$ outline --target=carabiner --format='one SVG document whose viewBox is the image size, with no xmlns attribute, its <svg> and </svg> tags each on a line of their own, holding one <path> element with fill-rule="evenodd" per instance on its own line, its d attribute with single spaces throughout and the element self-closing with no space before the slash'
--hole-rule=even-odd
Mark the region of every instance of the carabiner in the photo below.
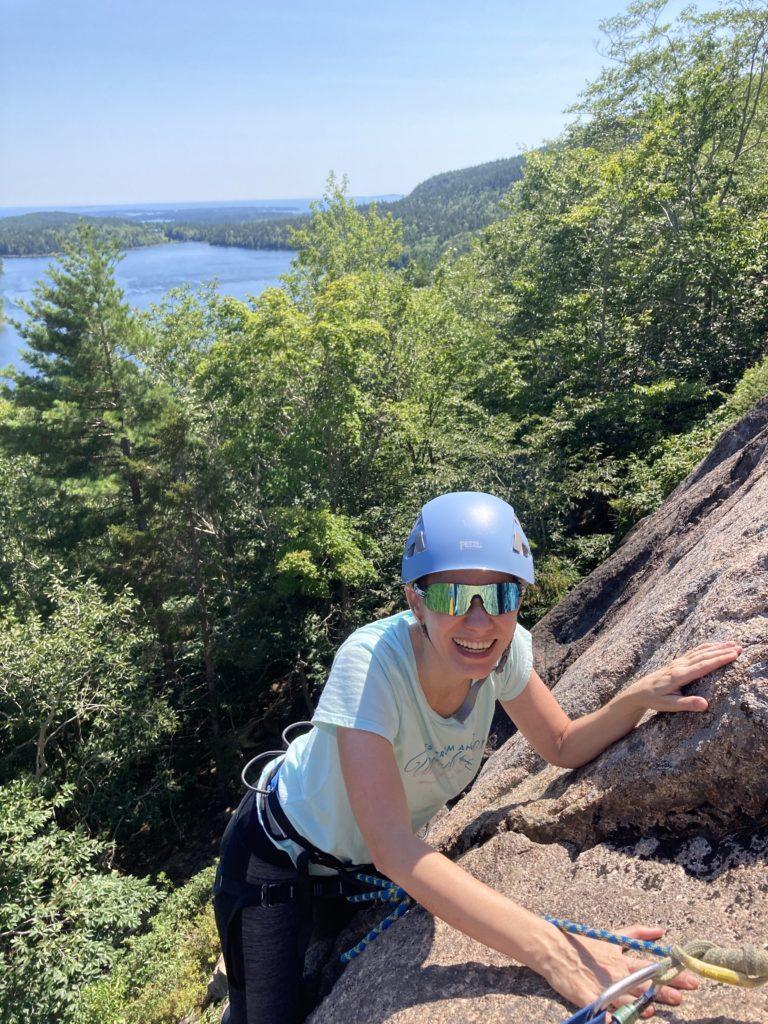
<svg viewBox="0 0 768 1024">
<path fill-rule="evenodd" d="M 621 1017 L 612 1016 L 612 1020 L 606 1020 L 606 1016 L 610 1012 L 607 1008 L 614 999 L 623 994 L 642 982 L 652 978 L 660 972 L 662 965 L 658 963 L 653 963 L 637 971 L 609 987 L 592 1003 L 567 1019 L 563 1024 L 589 1024 L 593 1022 L 600 1024 L 622 1024 Z M 649 1003 L 655 993 L 656 985 L 651 985 L 649 989 L 640 997 L 641 1009 Z M 637 1003 L 631 1009 L 637 1009 Z"/>
</svg>

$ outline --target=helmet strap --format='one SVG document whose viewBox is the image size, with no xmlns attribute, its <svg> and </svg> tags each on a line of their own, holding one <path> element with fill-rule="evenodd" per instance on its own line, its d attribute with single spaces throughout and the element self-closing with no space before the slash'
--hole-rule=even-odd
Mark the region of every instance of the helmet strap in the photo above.
<svg viewBox="0 0 768 1024">
<path fill-rule="evenodd" d="M 503 671 L 508 659 L 511 647 L 512 641 L 510 641 L 501 656 L 497 664 L 492 671 L 495 673 Z"/>
</svg>

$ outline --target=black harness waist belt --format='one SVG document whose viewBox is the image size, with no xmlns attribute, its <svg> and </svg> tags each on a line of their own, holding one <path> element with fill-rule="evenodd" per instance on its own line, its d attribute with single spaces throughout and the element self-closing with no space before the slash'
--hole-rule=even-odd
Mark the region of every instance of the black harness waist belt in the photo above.
<svg viewBox="0 0 768 1024">
<path fill-rule="evenodd" d="M 276 788 L 269 787 L 269 793 L 265 800 L 269 813 L 286 837 L 306 851 L 311 861 L 318 864 L 343 873 L 358 871 L 367 866 L 349 865 L 330 854 L 318 848 L 298 832 L 288 818 L 280 804 Z M 266 814 L 261 814 L 266 827 L 268 827 L 268 818 Z"/>
<path fill-rule="evenodd" d="M 244 880 L 248 853 L 235 850 L 225 866 L 223 854 L 217 873 L 214 892 L 227 894 L 235 900 L 233 911 L 254 906 L 270 907 L 314 897 L 335 897 L 356 895 L 370 890 L 370 885 L 354 877 L 359 872 L 374 874 L 375 870 L 372 865 L 350 865 L 319 849 L 298 832 L 281 807 L 276 789 L 276 775 L 279 769 L 279 763 L 271 773 L 266 785 L 268 792 L 258 791 L 255 795 L 261 820 L 259 825 L 255 803 L 243 807 L 245 832 L 241 833 L 249 848 L 258 856 L 264 857 L 263 844 L 272 845 L 265 832 L 278 842 L 286 837 L 302 849 L 297 862 L 297 881 L 268 881 L 251 883 Z M 309 862 L 317 863 L 334 871 L 334 875 L 309 875 Z M 290 864 L 289 856 L 275 847 L 273 853 Z M 270 819 L 282 831 L 279 836 L 270 830 Z"/>
<path fill-rule="evenodd" d="M 299 885 L 291 882 L 249 883 L 222 876 L 218 882 L 217 891 L 233 896 L 238 902 L 238 907 L 243 908 L 253 906 L 272 907 L 291 902 L 299 897 Z M 358 891 L 362 888 L 359 884 L 353 889 L 347 880 L 337 876 L 319 877 L 309 884 L 312 897 L 337 897 Z"/>
</svg>

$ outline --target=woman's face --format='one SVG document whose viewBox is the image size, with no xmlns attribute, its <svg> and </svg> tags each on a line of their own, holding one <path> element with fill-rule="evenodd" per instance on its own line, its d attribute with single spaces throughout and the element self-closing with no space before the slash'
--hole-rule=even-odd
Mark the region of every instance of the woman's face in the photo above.
<svg viewBox="0 0 768 1024">
<path fill-rule="evenodd" d="M 408 586 L 407 594 L 410 607 L 420 622 L 426 626 L 435 653 L 445 664 L 451 675 L 476 679 L 484 677 L 490 673 L 511 641 L 517 624 L 517 611 L 494 616 L 487 613 L 479 597 L 473 598 L 471 606 L 464 616 L 454 616 L 432 611 L 426 607 L 422 599 Z M 453 582 L 479 585 L 513 580 L 514 576 L 485 570 L 461 570 L 431 574 L 422 581 L 423 585 L 436 582 Z"/>
</svg>

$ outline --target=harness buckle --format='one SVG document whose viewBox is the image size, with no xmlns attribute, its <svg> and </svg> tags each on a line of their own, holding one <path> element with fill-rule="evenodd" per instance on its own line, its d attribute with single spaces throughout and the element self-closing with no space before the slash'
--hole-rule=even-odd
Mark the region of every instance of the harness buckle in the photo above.
<svg viewBox="0 0 768 1024">
<path fill-rule="evenodd" d="M 280 905 L 286 901 L 282 894 L 285 887 L 285 883 L 271 883 L 262 883 L 260 887 L 261 891 L 261 906 L 265 908 L 272 908 Z M 288 884 L 289 901 L 294 895 L 294 885 Z M 273 901 L 272 896 L 274 892 L 276 899 Z"/>
</svg>

